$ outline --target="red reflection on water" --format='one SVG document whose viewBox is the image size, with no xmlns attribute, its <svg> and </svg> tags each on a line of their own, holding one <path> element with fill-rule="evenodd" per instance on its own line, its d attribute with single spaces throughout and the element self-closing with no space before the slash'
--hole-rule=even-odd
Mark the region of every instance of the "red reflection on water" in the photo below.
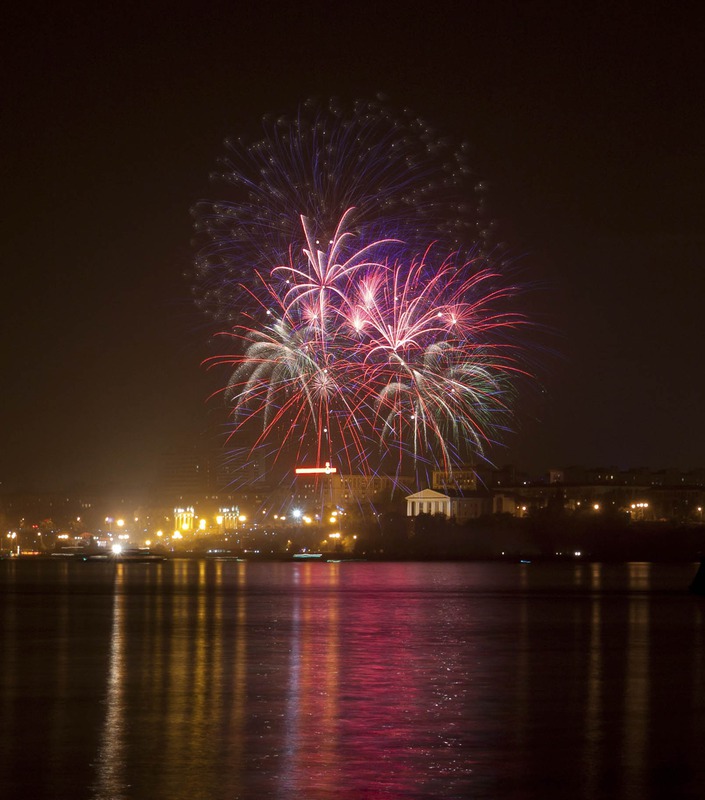
<svg viewBox="0 0 705 800">
<path fill-rule="evenodd" d="M 302 594 L 296 628 L 297 638 L 292 650 L 287 719 L 287 761 L 281 779 L 285 787 L 301 797 L 377 798 L 404 797 L 417 790 L 422 775 L 426 791 L 432 791 L 433 782 L 468 774 L 467 765 L 437 757 L 445 745 L 450 753 L 453 738 L 460 735 L 453 720 L 447 730 L 438 724 L 440 719 L 449 716 L 454 720 L 472 695 L 464 675 L 467 665 L 458 663 L 449 653 L 446 636 L 453 620 L 429 618 L 429 606 L 423 593 L 414 591 L 416 565 L 388 564 L 384 567 L 385 584 L 380 586 L 373 573 L 354 572 L 354 603 L 340 605 L 346 596 L 346 565 L 304 565 L 299 585 L 314 592 Z M 429 642 L 428 630 L 438 624 L 438 640 Z M 437 772 L 429 776 L 429 767 Z"/>
</svg>

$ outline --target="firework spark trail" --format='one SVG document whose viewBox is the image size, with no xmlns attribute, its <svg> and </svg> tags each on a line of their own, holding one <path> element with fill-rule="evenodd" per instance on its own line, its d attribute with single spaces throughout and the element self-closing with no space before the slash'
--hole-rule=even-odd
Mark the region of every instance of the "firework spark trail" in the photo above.
<svg viewBox="0 0 705 800">
<path fill-rule="evenodd" d="M 351 239 L 352 234 L 343 228 L 355 210 L 348 209 L 340 221 L 333 238 L 324 251 L 312 234 L 310 221 L 302 216 L 301 221 L 307 246 L 303 251 L 306 261 L 300 268 L 294 265 L 274 267 L 272 277 L 283 276 L 287 287 L 282 303 L 289 309 L 298 304 L 303 307 L 305 317 L 318 327 L 320 334 L 320 345 L 325 348 L 327 343 L 327 332 L 330 321 L 328 294 L 336 300 L 346 302 L 344 290 L 363 269 L 377 267 L 378 263 L 368 257 L 388 244 L 399 244 L 398 240 L 390 239 L 377 240 L 354 252 L 348 258 L 344 254 L 345 243 Z"/>
<path fill-rule="evenodd" d="M 208 361 L 208 366 L 227 366 L 232 373 L 223 391 L 232 407 L 234 437 L 245 432 L 254 421 L 260 425 L 253 448 L 268 446 L 277 454 L 289 448 L 299 457 L 338 463 L 351 472 L 374 473 L 389 465 L 398 471 L 404 457 L 448 469 L 487 449 L 509 423 L 518 378 L 525 376 L 517 334 L 527 321 L 512 309 L 516 292 L 491 258 L 481 199 L 473 204 L 457 200 L 468 174 L 464 151 L 451 148 L 423 122 L 408 115 L 394 115 L 378 103 L 360 103 L 349 114 L 332 104 L 308 117 L 311 109 L 303 109 L 292 119 L 266 120 L 263 137 L 250 146 L 231 142 L 219 178 L 235 195 L 226 201 L 199 203 L 195 209 L 196 229 L 202 244 L 196 259 L 197 293 L 204 308 L 230 328 L 222 334 L 232 346 Z"/>
<path fill-rule="evenodd" d="M 228 189 L 229 199 L 198 202 L 193 211 L 199 247 L 196 258 L 196 294 L 200 307 L 217 319 L 234 322 L 240 305 L 232 302 L 241 285 L 250 285 L 254 267 L 262 274 L 285 262 L 291 246 L 299 254 L 308 244 L 300 223 L 302 216 L 310 221 L 309 238 L 329 241 L 346 210 L 355 207 L 354 229 L 359 241 L 370 242 L 390 237 L 404 239 L 411 251 L 422 251 L 429 241 L 440 239 L 455 249 L 468 240 L 477 249 L 486 249 L 491 224 L 484 217 L 484 185 L 479 181 L 459 203 L 460 190 L 470 177 L 465 148 L 455 148 L 438 136 L 425 122 L 406 113 L 398 115 L 377 101 L 356 103 L 352 110 L 344 110 L 331 101 L 328 107 L 303 107 L 293 119 L 269 119 L 264 122 L 262 138 L 247 146 L 241 139 L 226 143 L 228 154 L 214 180 Z"/>
<path fill-rule="evenodd" d="M 522 372 L 513 349 L 497 338 L 499 332 L 525 324 L 521 316 L 495 308 L 512 295 L 512 288 L 491 288 L 498 275 L 481 261 L 460 264 L 451 256 L 438 263 L 432 247 L 409 261 L 387 259 L 388 238 L 356 248 L 356 237 L 343 226 L 354 216 L 348 210 L 341 219 L 327 248 L 317 248 L 304 217 L 301 221 L 307 245 L 300 257 L 260 278 L 267 302 L 246 324 L 236 324 L 228 335 L 239 343 L 233 354 L 212 359 L 211 364 L 227 364 L 233 371 L 228 387 L 237 428 L 258 417 L 264 422 L 256 446 L 279 437 L 283 445 L 297 440 L 299 453 L 323 461 L 345 461 L 349 471 L 374 471 L 376 463 L 392 452 L 399 460 L 408 454 L 451 467 L 467 449 L 482 452 L 492 433 L 507 419 L 512 393 L 512 378 Z"/>
</svg>

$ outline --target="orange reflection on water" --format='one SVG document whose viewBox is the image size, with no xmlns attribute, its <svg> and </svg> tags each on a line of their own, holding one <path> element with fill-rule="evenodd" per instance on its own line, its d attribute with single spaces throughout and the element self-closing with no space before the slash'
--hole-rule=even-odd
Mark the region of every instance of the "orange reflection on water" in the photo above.
<svg viewBox="0 0 705 800">
<path fill-rule="evenodd" d="M 124 622 L 124 598 L 122 590 L 124 585 L 125 566 L 119 562 L 115 567 L 113 608 L 105 718 L 97 759 L 97 779 L 94 797 L 98 800 L 114 800 L 125 796 L 128 788 L 125 773 L 125 708 L 123 699 L 125 647 Z"/>
<path fill-rule="evenodd" d="M 306 563 L 296 566 L 296 578 L 303 591 L 298 594 L 294 614 L 286 714 L 285 767 L 281 773 L 281 781 L 287 789 L 302 797 L 311 797 L 315 791 L 326 797 L 336 789 L 336 773 L 329 765 L 336 763 L 339 735 L 338 723 L 339 667 L 339 596 L 337 592 L 340 577 L 339 564 L 322 565 Z M 322 582 L 332 593 L 319 593 L 310 591 Z"/>
<path fill-rule="evenodd" d="M 592 600 L 591 607 L 589 644 L 587 651 L 588 666 L 587 671 L 587 690 L 585 706 L 584 756 L 584 773 L 586 777 L 586 797 L 598 797 L 600 776 L 602 768 L 601 752 L 603 733 L 602 729 L 603 713 L 603 656 L 601 636 L 602 620 L 602 599 L 597 597 Z M 599 584 L 599 564 L 593 564 L 592 575 L 593 588 L 597 588 L 594 583 Z"/>
<path fill-rule="evenodd" d="M 644 794 L 648 787 L 644 785 L 649 733 L 650 655 L 650 639 L 649 598 L 647 593 L 630 594 L 628 613 L 627 644 L 627 656 L 625 682 L 624 713 L 624 748 L 625 783 L 637 789 L 643 789 Z M 651 563 L 635 563 L 629 565 L 629 586 L 635 590 L 648 590 L 650 586 Z"/>
</svg>

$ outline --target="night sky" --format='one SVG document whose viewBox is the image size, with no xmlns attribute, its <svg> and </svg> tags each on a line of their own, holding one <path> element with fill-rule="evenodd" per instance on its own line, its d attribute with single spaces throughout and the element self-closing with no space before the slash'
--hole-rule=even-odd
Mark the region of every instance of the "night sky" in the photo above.
<svg viewBox="0 0 705 800">
<path fill-rule="evenodd" d="M 383 91 L 393 106 L 410 107 L 451 139 L 472 143 L 471 162 L 490 187 L 488 202 L 527 282 L 538 289 L 526 295 L 526 312 L 553 330 L 540 372 L 542 390 L 519 398 L 515 433 L 489 455 L 496 464 L 514 463 L 534 473 L 569 464 L 692 468 L 705 465 L 703 318 L 705 314 L 705 64 L 702 21 L 676 5 L 642 3 L 630 8 L 577 3 L 292 4 L 284 11 L 273 3 L 20 4 L 5 23 L 2 47 L 2 359 L 0 473 L 2 488 L 64 488 L 76 483 L 150 482 L 164 450 L 189 445 L 213 427 L 214 410 L 205 402 L 213 381 L 199 365 L 208 352 L 208 326 L 193 305 L 187 274 L 193 258 L 190 206 L 216 194 L 208 180 L 227 135 L 256 127 L 263 114 L 292 112 L 307 97 L 370 98 Z"/>
</svg>

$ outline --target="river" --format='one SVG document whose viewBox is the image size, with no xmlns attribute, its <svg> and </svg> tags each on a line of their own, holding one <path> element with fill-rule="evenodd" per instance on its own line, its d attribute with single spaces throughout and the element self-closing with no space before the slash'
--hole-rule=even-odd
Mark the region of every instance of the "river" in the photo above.
<svg viewBox="0 0 705 800">
<path fill-rule="evenodd" d="M 687 594 L 696 564 L 486 563 L 259 563 L 187 560 L 119 564 L 16 560 L 0 561 L 0 797 L 38 800 L 146 798 L 176 800 L 293 800 L 425 798 L 620 800 L 703 798 L 705 794 L 705 599 Z"/>
</svg>

